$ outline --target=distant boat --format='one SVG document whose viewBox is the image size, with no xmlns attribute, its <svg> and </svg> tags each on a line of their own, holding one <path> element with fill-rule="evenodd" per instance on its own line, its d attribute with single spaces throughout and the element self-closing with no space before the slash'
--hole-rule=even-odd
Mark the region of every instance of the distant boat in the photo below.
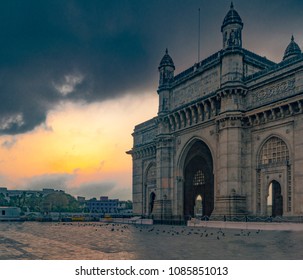
<svg viewBox="0 0 303 280">
<path fill-rule="evenodd" d="M 72 216 L 71 221 L 81 222 L 85 221 L 85 217 L 83 216 Z"/>
</svg>

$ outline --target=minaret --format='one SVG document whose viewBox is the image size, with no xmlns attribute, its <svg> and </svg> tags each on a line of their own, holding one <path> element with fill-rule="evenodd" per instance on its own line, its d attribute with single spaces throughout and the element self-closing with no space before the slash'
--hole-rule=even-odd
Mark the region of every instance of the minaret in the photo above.
<svg viewBox="0 0 303 280">
<path fill-rule="evenodd" d="M 173 82 L 174 76 L 174 72 L 175 68 L 174 63 L 168 52 L 167 48 L 165 54 L 163 57 L 158 68 L 160 76 L 159 81 L 159 86 L 158 90 L 159 98 L 159 114 L 165 112 L 169 109 L 169 91 L 172 80 Z"/>
<path fill-rule="evenodd" d="M 223 49 L 238 47 L 241 48 L 242 46 L 242 35 L 243 23 L 241 18 L 237 12 L 234 8 L 233 2 L 231 2 L 230 9 L 229 11 L 225 17 L 223 23 L 221 27 L 221 31 L 223 36 Z"/>
</svg>

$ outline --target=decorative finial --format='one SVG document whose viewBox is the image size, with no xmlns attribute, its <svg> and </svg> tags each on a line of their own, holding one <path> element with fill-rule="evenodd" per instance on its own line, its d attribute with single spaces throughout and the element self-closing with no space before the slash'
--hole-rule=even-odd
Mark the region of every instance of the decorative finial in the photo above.
<svg viewBox="0 0 303 280">
<path fill-rule="evenodd" d="M 167 47 L 165 53 L 168 54 L 168 50 Z"/>
<path fill-rule="evenodd" d="M 291 41 L 294 41 L 294 36 L 292 34 Z"/>
<path fill-rule="evenodd" d="M 231 1 L 230 9 L 234 9 L 233 1 Z"/>
</svg>

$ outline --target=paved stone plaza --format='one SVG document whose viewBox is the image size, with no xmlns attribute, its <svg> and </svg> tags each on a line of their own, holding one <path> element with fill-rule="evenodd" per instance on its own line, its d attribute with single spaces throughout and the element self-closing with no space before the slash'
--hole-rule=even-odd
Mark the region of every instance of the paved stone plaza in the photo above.
<svg viewBox="0 0 303 280">
<path fill-rule="evenodd" d="M 288 225 L 288 230 L 269 230 L 275 228 L 275 224 L 267 225 L 267 230 L 254 229 L 248 228 L 245 223 L 237 223 L 242 228 L 234 229 L 227 229 L 228 223 L 223 228 L 216 222 L 199 227 L 191 227 L 162 225 L 140 226 L 120 224 L 90 223 L 39 223 L 33 222 L 15 223 L 0 223 L 0 260 L 37 260 L 41 259 L 48 260 L 58 260 L 65 259 L 80 260 L 84 259 L 91 260 L 101 260 L 146 259 L 191 260 L 195 259 L 208 260 L 219 260 L 223 259 L 232 260 L 248 259 L 257 260 L 269 259 L 278 260 L 303 259 L 303 237 L 302 224 L 300 230 L 293 230 L 294 226 Z M 215 229 L 208 226 L 219 226 Z"/>
</svg>

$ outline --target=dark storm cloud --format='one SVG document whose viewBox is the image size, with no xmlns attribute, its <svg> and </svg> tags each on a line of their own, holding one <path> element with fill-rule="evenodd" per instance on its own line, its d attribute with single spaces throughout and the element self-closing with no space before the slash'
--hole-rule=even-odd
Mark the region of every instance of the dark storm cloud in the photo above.
<svg viewBox="0 0 303 280">
<path fill-rule="evenodd" d="M 201 58 L 206 57 L 221 48 L 221 37 L 220 28 L 223 19 L 229 8 L 230 2 L 225 0 L 210 1 L 202 0 L 131 0 L 49 1 L 22 1 L 13 0 L 0 2 L 0 34 L 1 38 L 0 57 L 0 134 L 16 134 L 26 132 L 45 122 L 48 111 L 62 100 L 93 102 L 118 97 L 128 92 L 139 94 L 143 90 L 152 89 L 156 91 L 158 78 L 157 67 L 166 47 L 174 59 L 178 73 L 197 61 L 197 28 L 198 8 L 201 7 Z M 281 58 L 293 32 L 298 42 L 302 42 L 302 1 L 285 1 L 281 0 L 263 1 L 233 1 L 244 22 L 244 47 L 257 51 L 272 50 L 273 55 Z"/>
</svg>

